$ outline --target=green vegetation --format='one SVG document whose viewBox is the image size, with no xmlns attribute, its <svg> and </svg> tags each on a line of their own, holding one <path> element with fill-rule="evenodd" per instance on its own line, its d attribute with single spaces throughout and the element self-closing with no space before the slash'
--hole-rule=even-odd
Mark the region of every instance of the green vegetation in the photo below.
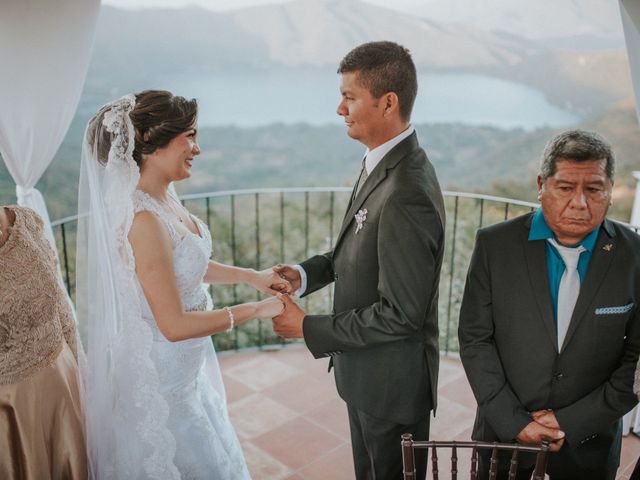
<svg viewBox="0 0 640 480">
<path fill-rule="evenodd" d="M 194 162 L 194 175 L 190 180 L 177 185 L 180 193 L 195 193 L 246 188 L 276 187 L 351 186 L 359 170 L 359 161 L 365 149 L 345 134 L 344 126 L 336 125 L 316 127 L 304 124 L 292 125 L 276 124 L 264 127 L 246 128 L 231 127 L 203 128 L 199 134 L 202 153 Z M 443 189 L 475 192 L 533 201 L 536 197 L 535 179 L 540 155 L 546 142 L 557 132 L 550 129 L 539 129 L 532 132 L 455 124 L 416 125 L 419 138 L 437 170 Z M 636 157 L 640 147 L 640 133 L 631 101 L 618 104 L 602 115 L 586 121 L 578 127 L 598 131 L 611 141 L 617 154 L 618 168 L 612 217 L 628 222 L 636 183 L 630 172 L 640 167 Z M 80 160 L 80 144 L 84 119 L 77 119 L 73 124 L 60 150 L 38 184 L 48 203 L 50 218 L 55 219 L 76 214 L 77 182 Z M 0 204 L 15 202 L 15 188 L 4 163 L 0 161 Z"/>
</svg>

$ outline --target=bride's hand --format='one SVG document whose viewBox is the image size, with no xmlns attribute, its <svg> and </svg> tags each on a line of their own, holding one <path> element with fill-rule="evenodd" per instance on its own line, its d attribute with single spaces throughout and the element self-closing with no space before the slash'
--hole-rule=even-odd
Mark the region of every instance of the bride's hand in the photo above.
<svg viewBox="0 0 640 480">
<path fill-rule="evenodd" d="M 280 314 L 284 311 L 285 305 L 283 300 L 278 296 L 274 296 L 256 303 L 256 317 L 264 319 L 271 319 L 276 316 Z"/>
<path fill-rule="evenodd" d="M 263 270 L 254 272 L 249 282 L 253 287 L 262 292 L 273 295 L 280 293 L 292 293 L 293 289 L 290 282 L 279 275 L 270 268 Z"/>
</svg>

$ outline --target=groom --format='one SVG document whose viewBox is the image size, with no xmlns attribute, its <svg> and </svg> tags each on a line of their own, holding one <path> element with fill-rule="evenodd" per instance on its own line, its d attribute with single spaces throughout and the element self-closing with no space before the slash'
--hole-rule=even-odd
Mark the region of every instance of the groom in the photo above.
<svg viewBox="0 0 640 480">
<path fill-rule="evenodd" d="M 392 42 L 374 42 L 361 45 L 347 54 L 339 66 L 342 99 L 336 112 L 345 119 L 348 135 L 367 147 L 359 177 L 333 251 L 312 257 L 299 265 L 273 267 L 305 296 L 335 281 L 334 309 L 331 315 L 308 315 L 286 296 L 286 310 L 273 320 L 274 330 L 283 337 L 303 338 L 315 358 L 330 357 L 329 368 L 334 367 L 338 392 L 347 403 L 355 468 L 357 479 L 402 479 L 401 434 L 407 432 L 422 440 L 428 439 L 430 410 L 435 410 L 439 358 L 438 335 L 438 283 L 443 254 L 445 217 L 441 192 L 433 167 L 418 142 L 410 117 L 417 91 L 416 70 L 408 50 Z M 417 462 L 418 478 L 425 478 L 426 454 Z"/>
</svg>

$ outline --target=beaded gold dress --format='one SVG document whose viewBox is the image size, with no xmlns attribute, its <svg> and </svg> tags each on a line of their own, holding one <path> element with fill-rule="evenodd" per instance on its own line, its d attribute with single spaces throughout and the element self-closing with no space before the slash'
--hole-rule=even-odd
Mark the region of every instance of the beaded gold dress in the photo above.
<svg viewBox="0 0 640 480">
<path fill-rule="evenodd" d="M 87 471 L 83 406 L 81 400 L 77 358 L 76 330 L 72 311 L 63 288 L 58 280 L 58 269 L 54 252 L 44 234 L 42 219 L 33 211 L 25 207 L 11 206 L 7 208 L 15 214 L 15 220 L 6 243 L 0 247 L 0 478 L 32 480 L 59 479 L 87 479 Z"/>
</svg>

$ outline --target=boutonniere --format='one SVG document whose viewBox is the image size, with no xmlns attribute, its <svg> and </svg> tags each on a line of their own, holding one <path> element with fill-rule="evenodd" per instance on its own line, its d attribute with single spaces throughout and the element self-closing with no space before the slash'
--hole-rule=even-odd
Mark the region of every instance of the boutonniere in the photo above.
<svg viewBox="0 0 640 480">
<path fill-rule="evenodd" d="M 364 222 L 366 221 L 366 218 L 368 211 L 367 209 L 360 209 L 354 216 L 356 223 L 356 229 L 355 233 L 358 234 L 360 230 L 362 230 Z"/>
</svg>

